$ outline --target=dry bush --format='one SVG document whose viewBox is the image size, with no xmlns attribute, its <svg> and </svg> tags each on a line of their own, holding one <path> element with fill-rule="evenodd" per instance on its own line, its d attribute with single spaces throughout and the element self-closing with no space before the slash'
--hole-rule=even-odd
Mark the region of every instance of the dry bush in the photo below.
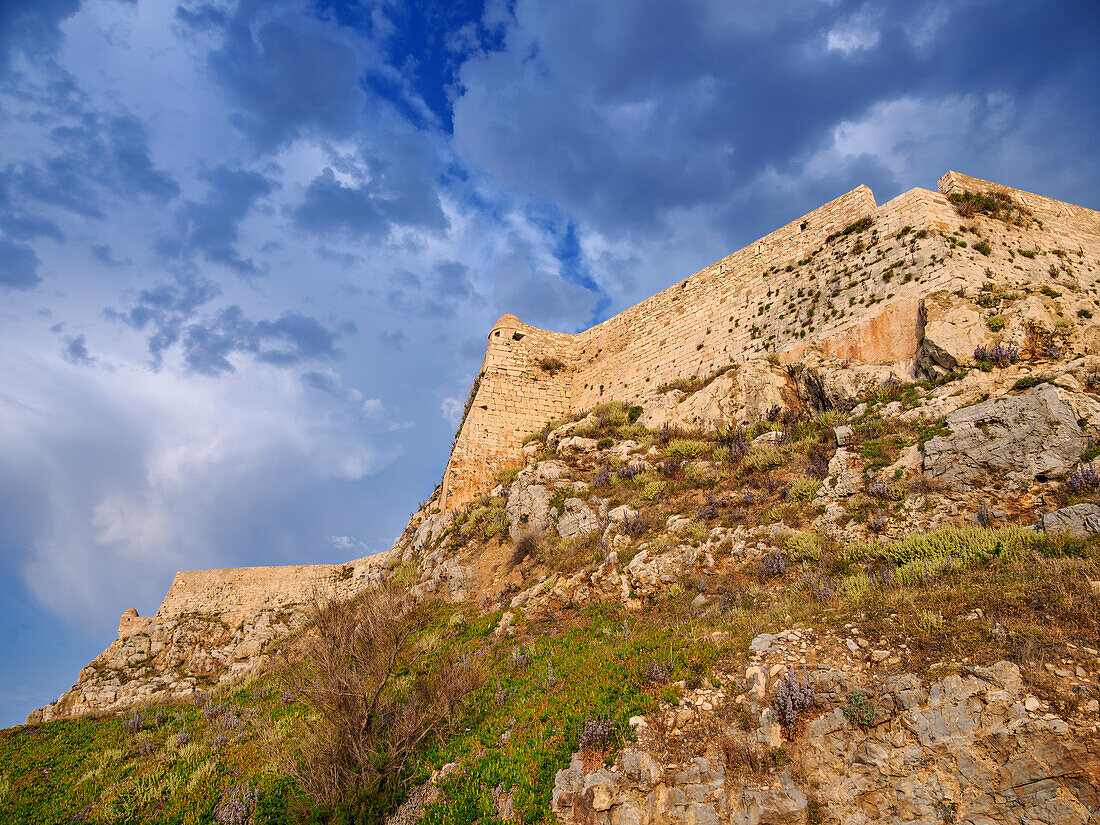
<svg viewBox="0 0 1100 825">
<path fill-rule="evenodd" d="M 719 741 L 719 748 L 722 754 L 727 772 L 752 780 L 760 780 L 769 774 L 774 762 L 770 753 L 761 745 L 751 740 L 741 741 L 728 735 L 722 737 Z"/>
<path fill-rule="evenodd" d="M 443 734 L 454 725 L 462 699 L 479 685 L 480 677 L 476 667 L 423 645 L 421 637 L 430 624 L 430 611 L 412 601 L 403 590 L 391 587 L 368 592 L 352 602 L 314 597 L 311 632 L 305 635 L 296 662 L 286 656 L 286 679 L 290 690 L 312 711 L 303 715 L 301 734 L 286 744 L 287 767 L 308 793 L 324 805 L 361 805 L 366 800 L 376 800 L 401 781 L 403 770 L 419 745 L 430 736 Z"/>
</svg>

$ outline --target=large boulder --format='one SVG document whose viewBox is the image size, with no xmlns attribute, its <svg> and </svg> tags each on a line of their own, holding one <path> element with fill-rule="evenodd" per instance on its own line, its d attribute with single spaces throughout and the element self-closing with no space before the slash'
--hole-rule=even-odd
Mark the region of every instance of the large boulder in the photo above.
<svg viewBox="0 0 1100 825">
<path fill-rule="evenodd" d="M 924 471 L 948 484 L 967 484 L 988 475 L 1002 477 L 1019 482 L 1063 476 L 1073 468 L 1087 448 L 1090 437 L 1100 436 L 1100 403 L 1088 395 L 1070 392 L 1050 384 L 1042 384 L 1022 395 L 1000 397 L 956 410 L 945 418 L 951 434 L 933 438 L 924 444 Z"/>
<path fill-rule="evenodd" d="M 1040 521 L 1039 526 L 1043 531 L 1066 533 L 1079 537 L 1084 537 L 1095 534 L 1100 534 L 1100 506 L 1089 503 L 1078 503 L 1044 515 Z"/>
<path fill-rule="evenodd" d="M 516 536 L 526 529 L 547 533 L 553 525 L 555 514 L 551 507 L 554 485 L 565 482 L 569 475 L 569 468 L 560 461 L 548 460 L 525 468 L 518 473 L 511 486 L 505 508 L 510 534 Z"/>
<path fill-rule="evenodd" d="M 564 508 L 557 525 L 558 533 L 565 539 L 586 535 L 600 528 L 600 524 L 597 514 L 582 500 L 578 498 L 569 498 L 564 503 Z"/>
<path fill-rule="evenodd" d="M 719 376 L 701 389 L 689 394 L 676 390 L 646 395 L 639 402 L 644 411 L 639 423 L 650 429 L 656 429 L 665 424 L 685 429 L 700 429 L 713 432 L 733 423 L 748 423 L 762 418 L 775 407 L 783 409 L 800 405 L 796 386 L 785 368 L 759 359 L 744 362 Z"/>
<path fill-rule="evenodd" d="M 939 292 L 925 297 L 921 306 L 924 328 L 923 338 L 918 350 L 917 365 L 924 373 L 933 375 L 973 363 L 973 354 L 976 347 L 984 343 L 989 334 L 983 314 L 975 304 L 966 298 L 950 292 Z"/>
</svg>

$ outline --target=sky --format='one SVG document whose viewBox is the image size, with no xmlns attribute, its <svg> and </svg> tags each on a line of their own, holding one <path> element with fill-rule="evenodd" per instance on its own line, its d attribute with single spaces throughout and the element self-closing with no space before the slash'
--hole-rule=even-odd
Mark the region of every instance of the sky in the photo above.
<svg viewBox="0 0 1100 825">
<path fill-rule="evenodd" d="M 317 0 L 0 0 L 0 727 L 14 724 L 73 685 L 81 668 L 111 642 L 123 609 L 154 613 L 176 570 L 342 561 L 387 549 L 438 481 L 492 322 L 507 311 L 538 327 L 581 331 L 862 183 L 882 201 L 916 186 L 931 188 L 948 168 L 1100 209 L 1100 7 L 1094 2 L 659 0 L 438 0 Z"/>
</svg>

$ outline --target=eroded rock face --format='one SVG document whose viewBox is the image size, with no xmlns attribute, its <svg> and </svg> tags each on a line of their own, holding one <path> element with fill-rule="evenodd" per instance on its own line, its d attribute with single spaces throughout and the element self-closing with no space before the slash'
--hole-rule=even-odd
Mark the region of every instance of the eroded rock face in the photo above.
<svg viewBox="0 0 1100 825">
<path fill-rule="evenodd" d="M 266 610 L 251 614 L 236 628 L 216 616 L 194 615 L 166 618 L 146 618 L 143 628 L 120 638 L 81 671 L 78 683 L 54 702 L 28 715 L 28 724 L 75 716 L 118 711 L 151 700 L 164 701 L 184 699 L 205 688 L 245 674 L 261 664 L 267 644 L 304 626 L 308 619 L 306 610 L 300 606 L 279 611 Z"/>
<path fill-rule="evenodd" d="M 951 435 L 935 437 L 924 444 L 924 471 L 948 484 L 966 484 L 986 474 L 1003 475 L 1013 481 L 1029 481 L 1035 478 L 1061 477 L 1072 469 L 1088 446 L 1088 438 L 1100 435 L 1100 403 L 1090 397 L 1047 384 L 1042 384 L 1022 395 L 1000 397 L 954 411 L 945 418 Z"/>
<path fill-rule="evenodd" d="M 1043 531 L 1068 533 L 1075 536 L 1082 537 L 1095 534 L 1100 534 L 1100 506 L 1089 503 L 1078 503 L 1044 515 L 1040 522 L 1039 526 Z"/>
<path fill-rule="evenodd" d="M 511 535 L 517 536 L 525 530 L 548 532 L 553 526 L 555 515 L 550 505 L 553 494 L 553 484 L 569 478 L 569 468 L 561 462 L 554 460 L 548 460 L 525 468 L 518 473 L 512 485 L 506 505 L 506 514 Z"/>
<path fill-rule="evenodd" d="M 700 390 L 689 394 L 676 390 L 645 395 L 638 400 L 644 411 L 639 421 L 642 425 L 654 430 L 666 425 L 683 429 L 700 429 L 713 432 L 731 424 L 754 421 L 764 416 L 775 407 L 782 409 L 798 406 L 800 402 L 795 384 L 784 368 L 760 359 L 753 359 L 740 364 L 736 369 L 720 375 Z"/>
<path fill-rule="evenodd" d="M 793 766 L 754 782 L 712 742 L 703 754 L 684 763 L 664 764 L 647 750 L 624 751 L 610 768 L 586 771 L 579 754 L 557 776 L 551 805 L 562 823 L 662 825 L 685 823 L 737 823 L 741 825 L 806 822 L 811 797 L 823 821 L 859 825 L 874 823 L 938 823 L 948 821 L 991 824 L 1094 822 L 1099 801 L 1100 760 L 1078 732 L 1054 714 L 1042 713 L 1036 699 L 1026 696 L 1018 668 L 1008 661 L 966 676 L 948 676 L 927 686 L 913 674 L 888 677 L 878 690 L 867 690 L 877 714 L 867 729 L 851 723 L 842 710 L 841 698 L 856 685 L 842 671 L 818 674 L 818 714 L 795 741 L 783 745 Z M 734 741 L 739 733 L 729 730 L 725 736 Z"/>
<path fill-rule="evenodd" d="M 976 305 L 968 299 L 949 292 L 940 292 L 927 296 L 922 303 L 922 313 L 924 321 L 924 335 L 918 351 L 917 364 L 926 374 L 934 375 L 943 372 L 949 372 L 959 367 L 973 364 L 973 355 L 975 348 L 984 343 L 990 334 L 982 313 Z"/>
</svg>

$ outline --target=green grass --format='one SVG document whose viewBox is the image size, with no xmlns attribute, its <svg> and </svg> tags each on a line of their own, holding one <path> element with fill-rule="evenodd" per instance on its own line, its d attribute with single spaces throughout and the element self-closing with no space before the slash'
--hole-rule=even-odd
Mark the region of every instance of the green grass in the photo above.
<svg viewBox="0 0 1100 825">
<path fill-rule="evenodd" d="M 311 806 L 271 767 L 264 746 L 268 733 L 302 708 L 295 703 L 283 703 L 279 687 L 269 677 L 218 697 L 237 708 L 242 728 L 221 730 L 191 704 L 164 705 L 168 718 L 159 726 L 151 717 L 144 730 L 136 734 L 125 731 L 120 718 L 64 720 L 0 731 L 0 772 L 10 788 L 0 799 L 0 822 L 50 825 L 70 821 L 105 823 L 208 823 L 223 792 L 235 783 L 248 782 L 266 791 L 268 813 L 256 823 L 284 822 L 287 805 L 296 804 L 308 812 Z M 175 739 L 185 727 L 191 742 L 180 746 Z M 151 753 L 142 753 L 142 742 L 148 742 Z"/>
</svg>

